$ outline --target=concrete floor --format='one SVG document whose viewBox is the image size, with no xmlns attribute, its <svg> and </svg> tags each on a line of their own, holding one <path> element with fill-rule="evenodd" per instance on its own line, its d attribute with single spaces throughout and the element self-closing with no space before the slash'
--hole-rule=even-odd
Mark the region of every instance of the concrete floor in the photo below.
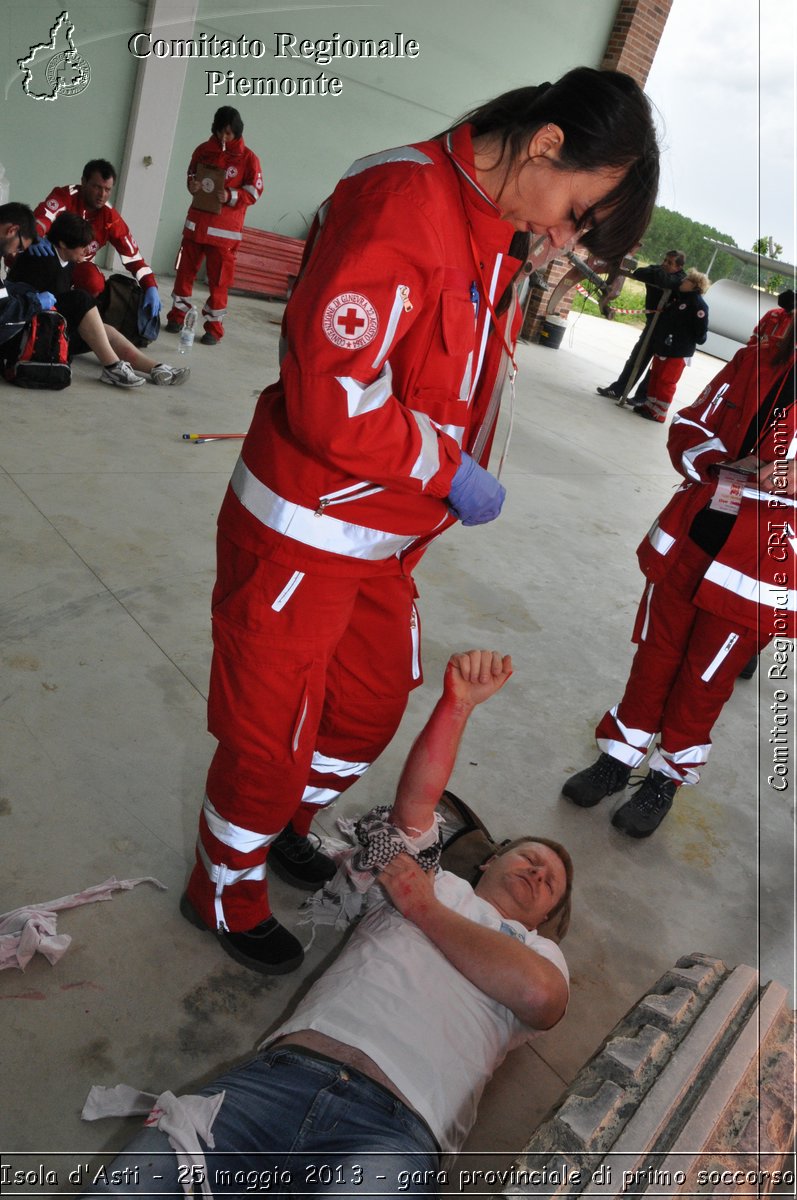
<svg viewBox="0 0 797 1200">
<path fill-rule="evenodd" d="M 192 379 L 183 388 L 126 392 L 97 383 L 98 367 L 80 359 L 70 390 L 36 394 L 0 384 L 2 537 L 0 541 L 0 654 L 3 668 L 0 787 L 0 912 L 76 892 L 110 877 L 156 876 L 169 890 L 144 885 L 99 904 L 61 913 L 57 927 L 74 941 L 55 968 L 38 955 L 26 970 L 0 973 L 3 1024 L 2 1145 L 58 1168 L 124 1144 L 136 1124 L 120 1119 L 85 1125 L 78 1116 L 90 1085 L 125 1082 L 152 1092 L 189 1090 L 250 1050 L 332 952 L 338 935 L 320 931 L 298 975 L 268 981 L 244 970 L 180 917 L 176 907 L 193 849 L 198 807 L 213 743 L 204 731 L 215 516 L 240 444 L 188 445 L 182 432 L 243 432 L 260 388 L 274 378 L 280 305 L 235 297 L 224 344 L 191 351 Z M 633 550 L 676 483 L 662 429 L 595 395 L 595 385 L 615 378 L 637 331 L 589 317 L 572 318 L 562 348 L 522 346 L 505 515 L 493 526 L 453 530 L 430 551 L 419 572 L 427 686 L 415 693 L 394 744 L 341 806 L 349 814 L 388 798 L 407 748 L 432 703 L 450 650 L 485 644 L 513 653 L 517 672 L 507 690 L 475 717 L 452 785 L 501 836 L 534 831 L 564 840 L 578 867 L 574 920 L 565 946 L 573 981 L 570 1011 L 560 1027 L 511 1057 L 492 1081 L 469 1150 L 516 1151 L 561 1090 L 625 1011 L 677 957 L 692 950 L 751 965 L 788 986 L 793 979 L 793 764 L 786 791 L 767 787 L 772 682 L 763 668 L 752 682 L 740 682 L 716 726 L 714 755 L 698 788 L 684 789 L 663 828 L 650 841 L 632 842 L 610 828 L 611 802 L 581 811 L 559 797 L 561 781 L 593 759 L 595 719 L 619 696 L 631 657 L 629 637 L 642 582 Z M 701 354 L 681 381 L 676 407 L 688 403 L 723 364 Z M 300 895 L 276 881 L 272 899 L 283 922 L 294 927 Z M 158 353 L 175 362 L 176 340 L 163 333 Z"/>
</svg>

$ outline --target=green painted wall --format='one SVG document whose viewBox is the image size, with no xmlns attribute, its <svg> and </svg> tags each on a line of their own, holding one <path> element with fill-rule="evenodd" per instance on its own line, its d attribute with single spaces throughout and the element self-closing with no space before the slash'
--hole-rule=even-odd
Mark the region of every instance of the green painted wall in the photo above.
<svg viewBox="0 0 797 1200">
<path fill-rule="evenodd" d="M 353 159 L 361 155 L 433 134 L 469 107 L 505 89 L 553 78 L 577 64 L 597 65 L 602 58 L 618 0 L 394 0 L 390 2 L 286 4 L 255 0 L 200 0 L 195 32 L 223 38 L 258 38 L 266 45 L 265 57 L 194 60 L 189 62 L 155 248 L 143 246 L 157 272 L 171 270 L 188 201 L 184 172 L 192 148 L 208 136 L 213 112 L 224 103 L 239 108 L 245 123 L 245 140 L 261 156 L 267 193 L 248 215 L 249 224 L 296 236 L 303 235 L 315 209 Z M 11 179 L 14 197 L 36 203 L 53 184 L 75 181 L 84 160 L 99 154 L 120 162 L 137 64 L 126 45 L 132 32 L 146 29 L 146 4 L 128 0 L 73 0 L 69 7 L 77 46 L 92 66 L 92 79 L 85 92 L 50 103 L 31 100 L 22 91 L 16 60 L 35 41 L 46 38 L 49 26 L 62 9 L 60 3 L 3 0 L 6 36 L 2 59 L 4 110 L 1 159 Z M 314 41 L 329 37 L 392 39 L 398 31 L 420 43 L 417 59 L 337 59 L 325 66 L 306 59 L 274 58 L 278 31 Z M 208 93 L 207 71 L 230 69 L 245 77 L 338 77 L 343 82 L 341 95 L 258 97 Z M 167 57 L 157 61 L 154 78 L 175 68 Z M 126 202 L 124 213 L 135 233 L 135 218 Z M 153 130 L 153 148 L 162 131 Z"/>
</svg>

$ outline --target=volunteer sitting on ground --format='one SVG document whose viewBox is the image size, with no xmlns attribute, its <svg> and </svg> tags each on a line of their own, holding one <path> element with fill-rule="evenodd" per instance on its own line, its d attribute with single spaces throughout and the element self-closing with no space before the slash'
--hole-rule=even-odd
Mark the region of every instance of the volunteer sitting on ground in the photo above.
<svg viewBox="0 0 797 1200">
<path fill-rule="evenodd" d="M 635 795 L 620 806 L 611 818 L 614 826 L 633 838 L 649 837 L 667 816 L 679 786 L 696 784 L 711 749 L 710 733 L 744 666 L 776 635 L 794 639 L 797 603 L 794 517 L 797 488 L 794 321 L 780 341 L 754 344 L 739 351 L 693 403 L 674 416 L 667 442 L 671 460 L 685 480 L 636 551 L 647 582 L 632 635 L 637 648 L 622 701 L 605 713 L 595 732 L 600 758 L 564 783 L 563 794 L 580 807 L 591 807 L 627 786 L 631 771 L 642 764 L 658 733 L 660 738 L 650 758 L 648 775 L 637 779 Z"/>
<path fill-rule="evenodd" d="M 223 1097 L 212 1127 L 213 1149 L 205 1150 L 205 1178 L 214 1195 L 241 1188 L 228 1177 L 276 1163 L 291 1174 L 293 1187 L 278 1187 L 279 1194 L 396 1194 L 399 1171 L 436 1171 L 440 1152 L 457 1152 L 473 1123 L 482 1089 L 508 1051 L 556 1024 L 564 1013 L 568 997 L 567 967 L 556 943 L 534 931 L 545 921 L 564 929 L 569 913 L 572 865 L 564 848 L 529 837 L 511 842 L 484 864 L 475 886 L 443 870 L 424 872 L 406 853 L 399 853 L 377 876 L 389 899 L 368 911 L 337 958 L 254 1059 L 203 1088 L 202 1096 Z M 473 709 L 499 691 L 512 673 L 510 657 L 483 650 L 453 655 L 447 667 L 442 695 L 408 757 L 399 782 L 391 819 L 415 848 L 435 838 L 434 811 L 453 768 L 460 740 Z M 113 1171 L 131 1166 L 127 1184 L 97 1188 L 97 1192 L 154 1194 L 180 1191 L 177 1157 L 166 1155 L 171 1145 L 161 1128 L 145 1128 L 113 1163 Z M 435 1185 L 418 1181 L 400 1190 L 429 1194 Z M 157 1110 L 150 1120 L 155 1126 L 163 1115 Z"/>
<path fill-rule="evenodd" d="M 99 250 L 110 242 L 119 255 L 125 268 L 141 287 L 146 311 L 153 318 L 158 317 L 161 307 L 156 278 L 145 260 L 129 228 L 119 212 L 109 202 L 117 176 L 115 167 L 105 159 L 92 159 L 84 165 L 80 184 L 55 187 L 34 211 L 40 238 L 33 251 L 35 255 L 48 255 L 52 253 L 51 233 L 54 220 L 63 213 L 72 213 L 88 221 L 92 229 L 92 237 L 84 260 L 79 263 L 75 275 L 75 285 L 97 297 L 103 292 L 107 281 L 93 260 Z"/>
<path fill-rule="evenodd" d="M 0 276 L 0 347 L 16 338 L 25 328 L 30 318 L 43 309 L 52 308 L 55 297 L 48 291 L 38 293 L 26 285 L 12 283 L 5 278 L 4 270 L 7 258 L 11 261 L 28 247 L 36 236 L 34 214 L 27 205 L 12 201 L 0 206 L 0 268 L 4 268 Z M 0 358 L 4 354 L 0 348 Z"/>
<path fill-rule="evenodd" d="M 156 362 L 144 354 L 112 326 L 104 324 L 97 308 L 97 298 L 83 289 L 73 287 L 73 266 L 84 261 L 93 237 L 91 224 L 72 212 L 66 212 L 55 218 L 50 229 L 50 242 L 54 251 L 53 255 L 37 256 L 30 249 L 15 260 L 9 277 L 15 282 L 28 284 L 37 291 L 45 290 L 55 295 L 55 307 L 66 319 L 71 356 L 93 351 L 104 368 L 99 379 L 105 383 L 127 388 L 140 387 L 146 380 L 136 372 L 145 372 L 150 382 L 159 385 L 181 384 L 189 377 L 190 369 Z"/>
<path fill-rule="evenodd" d="M 708 276 L 691 268 L 660 314 L 650 341 L 653 355 L 648 379 L 646 400 L 634 406 L 636 414 L 651 421 L 664 422 L 687 360 L 693 356 L 697 346 L 705 342 L 708 330 L 708 306 L 703 297 L 710 284 Z"/>
</svg>

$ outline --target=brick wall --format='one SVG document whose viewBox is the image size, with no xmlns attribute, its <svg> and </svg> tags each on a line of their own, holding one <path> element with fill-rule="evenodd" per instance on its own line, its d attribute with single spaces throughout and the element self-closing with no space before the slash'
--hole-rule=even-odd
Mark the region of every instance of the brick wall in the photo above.
<svg viewBox="0 0 797 1200">
<path fill-rule="evenodd" d="M 673 0 L 619 0 L 614 23 L 600 68 L 622 71 L 632 76 L 641 86 L 645 85 Z M 537 341 L 551 292 L 533 291 L 527 306 L 521 336 L 525 341 Z M 551 291 L 567 270 L 569 265 L 564 259 L 554 259 L 543 275 Z M 571 290 L 557 309 L 557 315 L 564 317 L 569 312 L 573 295 Z"/>
</svg>

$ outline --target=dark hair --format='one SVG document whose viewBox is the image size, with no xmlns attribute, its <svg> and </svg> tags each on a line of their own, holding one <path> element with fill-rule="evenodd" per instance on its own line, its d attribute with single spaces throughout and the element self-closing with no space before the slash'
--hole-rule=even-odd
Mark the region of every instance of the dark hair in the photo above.
<svg viewBox="0 0 797 1200">
<path fill-rule="evenodd" d="M 795 294 L 793 290 L 789 289 L 779 294 L 777 298 L 779 306 L 789 313 L 794 312 L 795 298 Z"/>
<path fill-rule="evenodd" d="M 76 213 L 68 212 L 62 212 L 53 221 L 48 234 L 49 240 L 54 244 L 62 244 L 71 249 L 88 245 L 96 238 L 91 224 Z"/>
<path fill-rule="evenodd" d="M 492 134 L 499 140 L 500 158 L 508 153 L 509 161 L 522 160 L 532 135 L 550 122 L 559 126 L 565 136 L 559 158 L 551 164 L 562 170 L 592 171 L 612 167 L 627 168 L 623 177 L 595 207 L 608 210 L 599 225 L 594 225 L 594 208 L 581 216 L 584 227 L 593 226 L 581 237 L 581 244 L 592 253 L 608 262 L 618 260 L 633 246 L 640 242 L 652 215 L 659 182 L 659 147 L 650 103 L 637 83 L 625 73 L 581 67 L 571 70 L 555 82 L 512 90 L 466 113 L 456 124 L 471 123 L 475 135 Z"/>
<path fill-rule="evenodd" d="M 685 255 L 683 252 L 676 250 L 669 250 L 665 253 L 664 258 L 670 258 L 674 259 L 679 269 L 683 269 L 686 259 Z"/>
<path fill-rule="evenodd" d="M 82 180 L 88 180 L 92 174 L 98 173 L 104 181 L 110 177 L 115 181 L 117 177 L 117 172 L 113 164 L 106 160 L 98 158 L 88 161 L 83 168 L 82 176 Z"/>
<path fill-rule="evenodd" d="M 212 133 L 219 133 L 229 126 L 232 130 L 234 137 L 237 139 L 241 137 L 243 132 L 244 126 L 240 113 L 234 108 L 230 106 L 222 106 L 216 111 L 211 128 Z"/>
<path fill-rule="evenodd" d="M 0 223 L 18 224 L 20 236 L 28 241 L 36 238 L 37 232 L 34 214 L 30 207 L 22 203 L 16 202 L 9 202 L 0 206 Z"/>
</svg>

